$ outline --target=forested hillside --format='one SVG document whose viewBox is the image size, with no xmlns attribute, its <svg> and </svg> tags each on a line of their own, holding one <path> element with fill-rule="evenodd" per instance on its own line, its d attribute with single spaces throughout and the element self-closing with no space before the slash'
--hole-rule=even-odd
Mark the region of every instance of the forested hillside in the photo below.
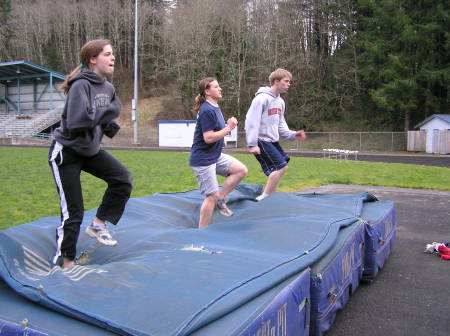
<svg viewBox="0 0 450 336">
<path fill-rule="evenodd" d="M 407 130 L 432 113 L 449 113 L 450 66 L 449 40 L 450 6 L 447 0 L 173 0 L 139 0 L 139 78 L 142 97 L 155 95 L 168 86 L 174 99 L 165 101 L 161 119 L 188 119 L 198 80 L 205 76 L 216 76 L 225 92 L 221 106 L 226 116 L 235 115 L 242 121 L 256 89 L 267 82 L 267 75 L 277 67 L 284 67 L 294 74 L 294 82 L 286 97 L 289 124 L 294 128 L 304 127 L 310 131 L 339 130 L 365 130 L 386 131 Z M 117 69 L 113 83 L 120 88 L 119 80 L 128 81 L 132 78 L 134 56 L 134 0 L 0 0 L 0 62 L 22 59 L 66 73 L 79 63 L 78 51 L 86 40 L 103 37 L 110 39 L 115 50 Z M 129 90 L 120 94 L 131 98 Z"/>
</svg>

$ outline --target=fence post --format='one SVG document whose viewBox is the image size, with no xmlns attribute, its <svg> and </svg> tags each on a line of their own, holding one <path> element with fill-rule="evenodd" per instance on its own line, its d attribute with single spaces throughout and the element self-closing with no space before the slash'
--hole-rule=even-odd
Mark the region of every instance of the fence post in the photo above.
<svg viewBox="0 0 450 336">
<path fill-rule="evenodd" d="M 359 132 L 360 143 L 359 146 L 359 151 L 362 151 L 362 132 Z"/>
<path fill-rule="evenodd" d="M 394 132 L 392 132 L 391 135 L 391 152 L 393 152 L 393 148 L 394 138 Z"/>
</svg>

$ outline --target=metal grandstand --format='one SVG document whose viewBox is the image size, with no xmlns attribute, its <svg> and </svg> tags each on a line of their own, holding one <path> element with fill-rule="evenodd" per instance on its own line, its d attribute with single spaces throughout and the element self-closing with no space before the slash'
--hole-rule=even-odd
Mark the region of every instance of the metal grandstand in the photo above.
<svg viewBox="0 0 450 336">
<path fill-rule="evenodd" d="M 65 97 L 60 87 L 65 78 L 65 75 L 47 68 L 22 60 L 0 63 L 0 137 L 17 136 L 33 136 L 51 127 L 59 122 L 62 108 L 65 101 Z"/>
</svg>

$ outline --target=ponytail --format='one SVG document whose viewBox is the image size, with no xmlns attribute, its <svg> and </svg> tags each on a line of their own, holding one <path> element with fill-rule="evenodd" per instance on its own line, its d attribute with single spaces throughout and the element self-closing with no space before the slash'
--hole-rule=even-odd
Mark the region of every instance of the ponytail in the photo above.
<svg viewBox="0 0 450 336">
<path fill-rule="evenodd" d="M 196 117 L 201 105 L 206 101 L 206 99 L 203 95 L 199 94 L 195 97 L 195 104 L 191 111 L 192 111 L 193 117 Z"/>
<path fill-rule="evenodd" d="M 201 79 L 198 86 L 198 90 L 199 94 L 195 97 L 195 104 L 191 111 L 192 111 L 194 117 L 197 117 L 198 110 L 199 110 L 201 106 L 206 100 L 205 94 L 205 90 L 209 89 L 210 85 L 211 82 L 216 81 L 216 79 L 212 77 L 208 77 Z"/>
<path fill-rule="evenodd" d="M 73 69 L 72 72 L 68 75 L 67 75 L 62 85 L 61 84 L 61 89 L 63 90 L 66 95 L 70 87 L 69 81 L 77 74 L 81 71 L 82 67 L 82 65 L 80 65 Z"/>
</svg>

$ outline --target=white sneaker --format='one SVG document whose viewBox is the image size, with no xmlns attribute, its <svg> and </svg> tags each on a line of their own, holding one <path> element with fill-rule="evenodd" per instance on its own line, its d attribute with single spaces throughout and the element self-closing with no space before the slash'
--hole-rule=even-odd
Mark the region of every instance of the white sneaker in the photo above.
<svg viewBox="0 0 450 336">
<path fill-rule="evenodd" d="M 219 213 L 223 215 L 224 216 L 232 216 L 233 214 L 233 212 L 228 208 L 226 204 L 226 200 L 224 199 L 218 199 L 217 203 L 216 204 L 216 208 L 218 209 Z"/>
<path fill-rule="evenodd" d="M 88 235 L 93 238 L 96 238 L 101 244 L 109 246 L 113 246 L 117 244 L 117 240 L 114 239 L 109 232 L 107 228 L 106 223 L 102 225 L 93 225 L 93 223 L 92 223 L 86 228 L 85 233 Z"/>
<path fill-rule="evenodd" d="M 262 194 L 258 196 L 254 199 L 259 202 L 260 201 L 269 196 L 268 194 Z"/>
</svg>

